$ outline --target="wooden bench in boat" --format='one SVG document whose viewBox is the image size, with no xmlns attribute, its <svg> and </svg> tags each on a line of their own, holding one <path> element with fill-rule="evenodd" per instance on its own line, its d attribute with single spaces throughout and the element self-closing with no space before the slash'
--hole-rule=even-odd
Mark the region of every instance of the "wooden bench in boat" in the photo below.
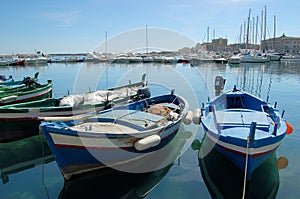
<svg viewBox="0 0 300 199">
<path fill-rule="evenodd" d="M 158 115 L 137 110 L 113 110 L 115 111 L 108 112 L 101 114 L 101 117 L 95 117 L 90 120 L 92 121 L 85 122 L 68 128 L 72 130 L 84 132 L 105 133 L 125 134 L 136 133 L 140 131 L 150 130 L 159 126 L 161 121 L 166 117 Z"/>
<path fill-rule="evenodd" d="M 237 127 L 250 127 L 250 126 L 252 122 L 256 122 L 257 123 L 256 128 L 265 131 L 269 131 L 270 125 L 272 121 L 268 116 L 268 114 L 264 112 L 256 111 L 248 109 L 227 109 L 220 111 L 216 111 L 217 122 L 218 126 L 222 129 Z"/>
</svg>

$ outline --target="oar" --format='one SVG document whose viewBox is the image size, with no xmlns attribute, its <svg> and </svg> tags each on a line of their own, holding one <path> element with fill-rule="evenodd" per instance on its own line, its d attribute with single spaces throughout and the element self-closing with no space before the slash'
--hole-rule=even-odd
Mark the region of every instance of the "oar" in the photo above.
<svg viewBox="0 0 300 199">
<path fill-rule="evenodd" d="M 68 121 L 81 120 L 85 120 L 94 116 L 96 116 L 96 114 L 92 113 L 88 114 L 85 114 L 73 116 L 55 116 L 51 117 L 53 116 L 47 117 L 38 117 L 38 120 L 45 121 Z"/>
</svg>

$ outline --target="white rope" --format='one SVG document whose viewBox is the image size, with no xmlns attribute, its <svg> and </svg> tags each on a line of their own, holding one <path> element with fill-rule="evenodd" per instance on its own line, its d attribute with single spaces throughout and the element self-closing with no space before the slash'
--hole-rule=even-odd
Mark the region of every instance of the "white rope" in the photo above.
<svg viewBox="0 0 300 199">
<path fill-rule="evenodd" d="M 243 190 L 243 194 L 242 199 L 246 198 L 245 197 L 246 185 L 247 172 L 248 164 L 249 148 L 250 139 L 250 135 L 248 135 L 247 140 L 246 156 L 245 168 L 244 173 L 244 179 Z"/>
</svg>

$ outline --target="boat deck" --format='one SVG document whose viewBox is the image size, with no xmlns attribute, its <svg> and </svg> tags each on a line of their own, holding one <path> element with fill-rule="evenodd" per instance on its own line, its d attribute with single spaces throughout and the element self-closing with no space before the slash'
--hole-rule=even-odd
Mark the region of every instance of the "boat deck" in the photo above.
<svg viewBox="0 0 300 199">
<path fill-rule="evenodd" d="M 268 115 L 267 113 L 263 112 L 255 111 L 247 109 L 227 109 L 223 111 L 217 111 L 216 114 L 217 119 L 218 123 L 218 126 L 223 137 L 224 136 L 232 136 L 235 131 L 234 136 L 237 137 L 246 139 L 249 134 L 250 130 L 250 126 L 252 122 L 256 122 L 256 130 L 255 137 L 256 139 L 260 139 L 272 136 L 272 129 L 274 128 L 270 128 L 271 124 L 272 124 L 272 120 Z"/>
<path fill-rule="evenodd" d="M 136 110 L 114 110 L 114 111 L 101 114 L 101 116 L 95 117 L 91 119 L 91 121 L 76 125 L 72 127 L 68 127 L 72 130 L 82 132 L 97 133 L 124 134 L 129 134 L 138 133 L 144 130 L 149 130 L 160 126 L 160 123 L 165 117 L 142 111 Z"/>
<path fill-rule="evenodd" d="M 243 125 L 241 126 L 249 125 L 253 122 L 257 122 L 257 127 L 261 126 L 262 127 L 269 127 L 272 121 L 270 117 L 268 117 L 268 114 L 264 112 L 261 112 L 248 109 L 227 109 L 220 111 L 216 111 L 217 120 L 219 125 L 230 126 Z"/>
<path fill-rule="evenodd" d="M 100 122 L 89 122 L 81 124 L 80 124 L 69 128 L 72 130 L 82 132 L 102 133 L 109 133 L 107 132 L 114 134 L 129 134 L 138 133 L 138 130 L 130 127 L 114 123 Z"/>
</svg>

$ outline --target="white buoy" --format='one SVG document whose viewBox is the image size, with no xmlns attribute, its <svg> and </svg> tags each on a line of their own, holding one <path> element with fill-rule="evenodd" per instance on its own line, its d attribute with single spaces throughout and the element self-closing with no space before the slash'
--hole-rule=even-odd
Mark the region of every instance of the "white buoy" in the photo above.
<svg viewBox="0 0 300 199">
<path fill-rule="evenodd" d="M 188 111 L 185 117 L 184 119 L 183 117 L 183 123 L 186 125 L 190 125 L 192 121 L 193 117 L 193 112 L 192 111 Z"/>
<path fill-rule="evenodd" d="M 171 111 L 168 116 L 170 120 L 176 120 L 174 121 L 178 120 L 178 114 L 175 112 Z"/>
<path fill-rule="evenodd" d="M 193 114 L 193 123 L 197 125 L 199 125 L 201 121 L 201 110 L 202 109 L 199 108 L 195 109 L 195 110 Z"/>
<path fill-rule="evenodd" d="M 153 135 L 149 136 L 140 140 L 136 141 L 134 145 L 135 147 L 138 151 L 142 151 L 158 145 L 160 143 L 161 139 L 159 135 Z"/>
</svg>

